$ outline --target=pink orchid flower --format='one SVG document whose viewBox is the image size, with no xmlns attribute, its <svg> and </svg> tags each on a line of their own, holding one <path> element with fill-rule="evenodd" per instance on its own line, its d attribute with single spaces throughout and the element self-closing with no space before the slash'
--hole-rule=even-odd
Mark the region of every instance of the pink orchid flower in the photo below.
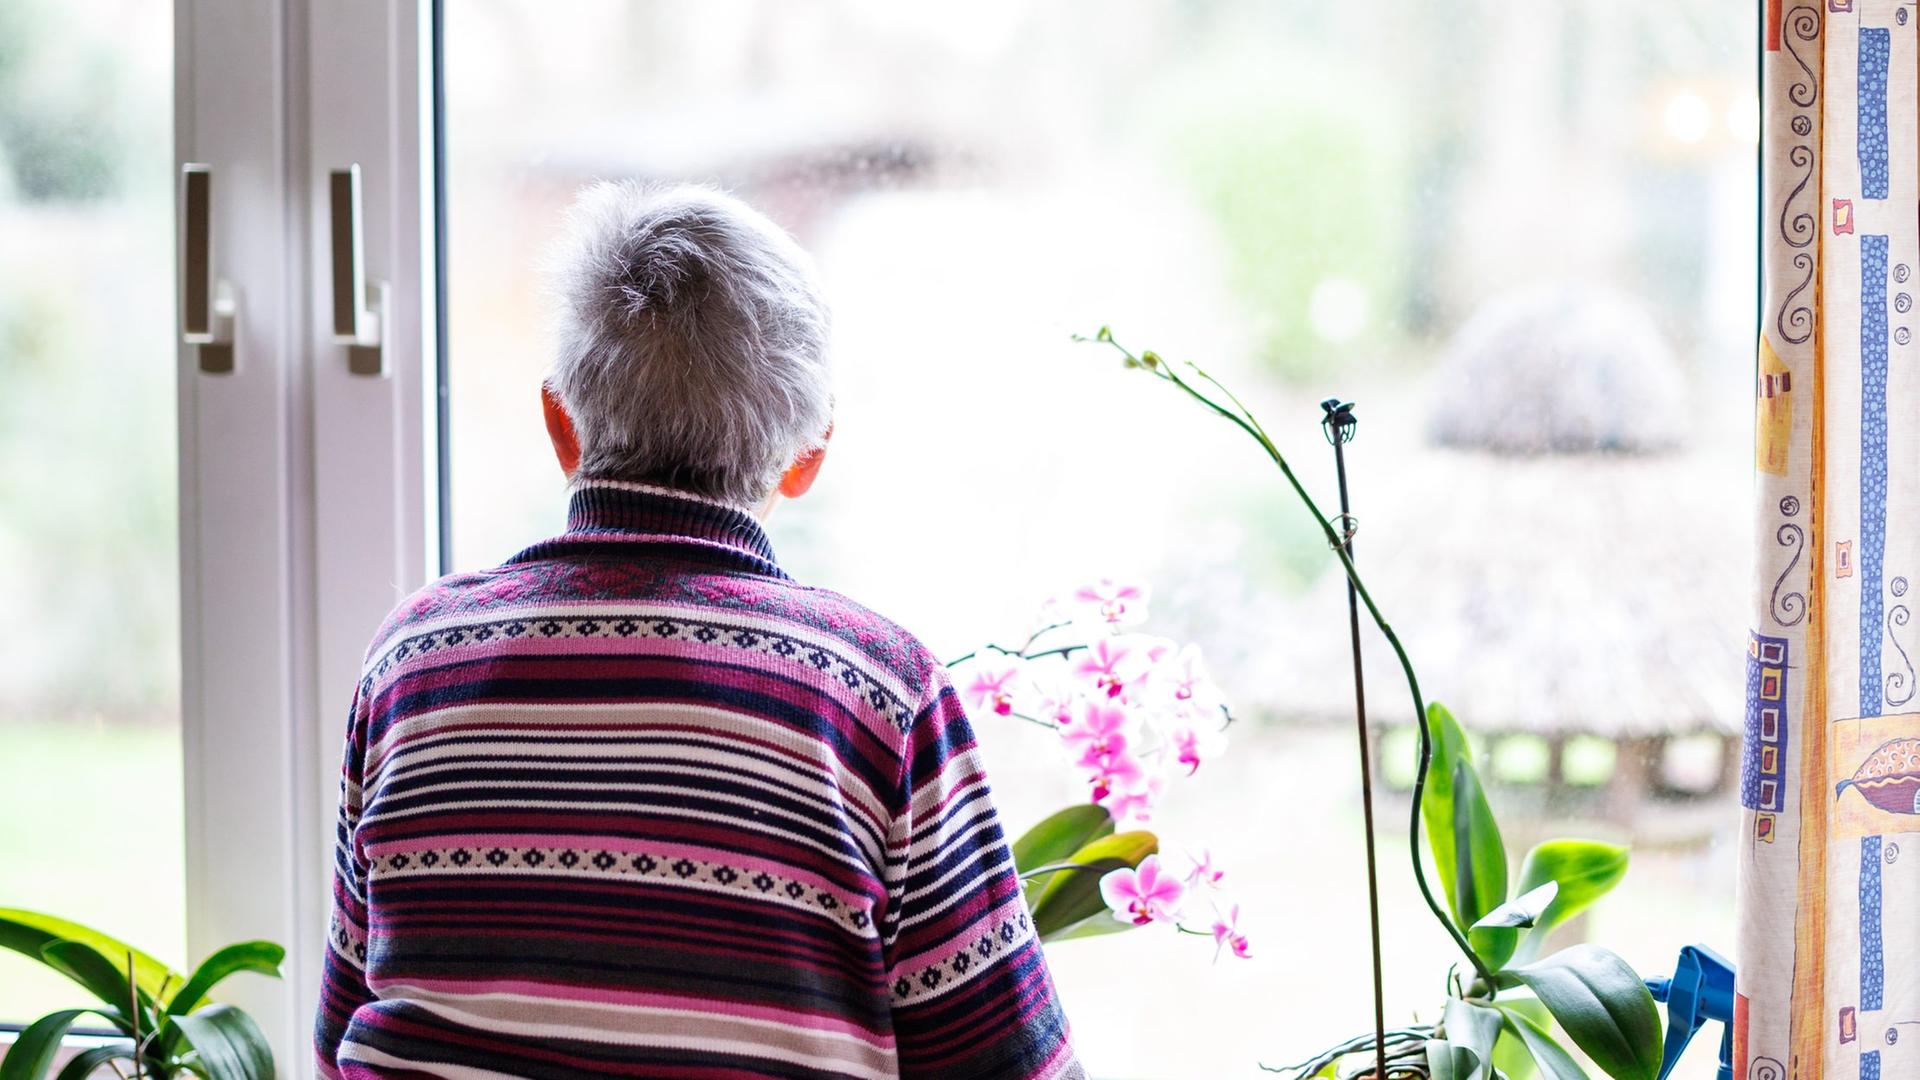
<svg viewBox="0 0 1920 1080">
<path fill-rule="evenodd" d="M 1116 822 L 1122 824 L 1145 823 L 1150 821 L 1164 791 L 1165 782 L 1159 775 L 1141 778 L 1114 788 L 1104 804 Z"/>
<path fill-rule="evenodd" d="M 1147 783 L 1146 773 L 1137 758 L 1126 752 L 1124 736 L 1115 735 L 1119 743 L 1111 751 L 1102 753 L 1089 752 L 1078 764 L 1088 772 L 1092 801 L 1097 804 L 1107 805 L 1117 792 L 1131 792 Z"/>
<path fill-rule="evenodd" d="M 1222 916 L 1216 908 L 1212 932 L 1216 945 L 1216 963 L 1223 951 L 1230 949 L 1235 957 L 1245 959 L 1251 959 L 1250 943 L 1246 935 L 1239 930 L 1238 925 L 1240 909 L 1238 904 L 1234 904 L 1227 915 Z"/>
<path fill-rule="evenodd" d="M 1216 757 L 1224 750 L 1225 738 L 1218 730 L 1184 721 L 1170 732 L 1169 741 L 1176 751 L 1178 763 L 1186 768 L 1186 775 L 1192 776 L 1204 761 Z"/>
<path fill-rule="evenodd" d="M 1082 707 L 1081 702 L 1071 692 L 1049 692 L 1043 694 L 1035 705 L 1034 714 L 1038 718 L 1051 721 L 1064 729 L 1074 723 Z"/>
<path fill-rule="evenodd" d="M 1192 865 L 1184 880 L 1190 887 L 1202 885 L 1212 888 L 1219 888 L 1224 878 L 1224 872 L 1214 867 L 1209 849 L 1203 849 L 1199 856 L 1188 855 Z"/>
<path fill-rule="evenodd" d="M 1144 620 L 1147 613 L 1148 588 L 1141 584 L 1104 577 L 1077 590 L 1071 595 L 1075 604 L 1100 620 L 1114 626 L 1135 624 Z"/>
<path fill-rule="evenodd" d="M 1174 650 L 1173 643 L 1163 638 L 1134 634 L 1124 634 L 1095 640 L 1073 664 L 1074 674 L 1091 685 L 1094 695 L 1125 700 L 1153 674 L 1155 666 Z"/>
<path fill-rule="evenodd" d="M 1136 869 L 1122 868 L 1110 872 L 1100 880 L 1101 898 L 1118 919 L 1141 926 L 1156 921 L 1171 922 L 1176 920 L 1179 906 L 1186 893 L 1185 886 L 1176 878 L 1163 872 L 1157 855 L 1148 855 Z"/>
<path fill-rule="evenodd" d="M 1069 749 L 1077 754 L 1083 764 L 1093 763 L 1106 756 L 1123 751 L 1127 744 L 1126 733 L 1133 723 L 1126 709 L 1098 701 L 1089 701 L 1059 729 L 1062 740 Z"/>
<path fill-rule="evenodd" d="M 1017 662 L 1009 661 L 1000 662 L 988 661 L 975 666 L 972 680 L 962 697 L 977 709 L 989 710 L 1001 716 L 1011 715 L 1015 710 L 1015 697 L 1022 674 L 1022 668 Z"/>
<path fill-rule="evenodd" d="M 1174 710 L 1201 720 L 1218 720 L 1223 699 L 1208 674 L 1198 646 L 1189 644 L 1163 663 L 1156 664 L 1153 674 L 1157 698 Z"/>
<path fill-rule="evenodd" d="M 1136 679 L 1139 665 L 1130 660 L 1131 650 L 1113 638 L 1103 638 L 1094 642 L 1073 665 L 1074 674 L 1090 682 L 1096 696 L 1114 698 L 1121 697 L 1128 683 Z"/>
</svg>

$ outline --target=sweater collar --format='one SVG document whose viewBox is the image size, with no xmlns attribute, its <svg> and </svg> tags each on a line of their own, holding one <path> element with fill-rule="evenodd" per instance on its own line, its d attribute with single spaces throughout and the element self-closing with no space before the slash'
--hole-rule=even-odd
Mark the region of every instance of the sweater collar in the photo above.
<svg viewBox="0 0 1920 1080">
<path fill-rule="evenodd" d="M 520 563 L 575 554 L 614 556 L 639 548 L 668 549 L 696 557 L 703 555 L 758 573 L 785 578 L 764 530 L 754 516 L 736 506 L 666 487 L 609 480 L 589 480 L 575 483 L 570 496 L 567 533 L 524 550 L 509 562 Z"/>
</svg>

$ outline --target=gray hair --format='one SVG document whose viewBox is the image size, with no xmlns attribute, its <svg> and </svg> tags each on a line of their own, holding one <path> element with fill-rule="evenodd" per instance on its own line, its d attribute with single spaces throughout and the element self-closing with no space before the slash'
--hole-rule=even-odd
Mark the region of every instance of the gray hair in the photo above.
<svg viewBox="0 0 1920 1080">
<path fill-rule="evenodd" d="M 658 483 L 745 507 L 766 498 L 795 457 L 821 445 L 832 416 L 827 356 L 828 314 L 809 258 L 786 232 L 737 199 L 706 187 L 600 182 L 581 190 L 570 210 L 550 269 L 558 300 L 558 352 L 548 381 L 573 420 L 582 453 L 576 478 Z"/>
</svg>

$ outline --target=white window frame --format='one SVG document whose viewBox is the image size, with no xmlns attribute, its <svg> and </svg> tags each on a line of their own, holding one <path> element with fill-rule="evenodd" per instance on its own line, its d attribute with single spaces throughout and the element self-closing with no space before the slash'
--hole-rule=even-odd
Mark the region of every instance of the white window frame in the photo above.
<svg viewBox="0 0 1920 1080">
<path fill-rule="evenodd" d="M 432 0 L 175 0 L 175 167 L 203 163 L 213 174 L 212 242 L 214 273 L 236 293 L 235 370 L 227 375 L 199 371 L 199 346 L 182 342 L 177 348 L 187 915 L 190 962 L 232 941 L 265 937 L 288 947 L 284 981 L 237 977 L 222 996 L 250 1010 L 274 1045 L 282 1076 L 312 1076 L 311 1032 L 325 939 L 339 761 L 347 709 L 365 644 L 392 605 L 438 570 L 433 212 Z M 328 170 L 349 164 L 361 170 L 364 278 L 388 284 L 384 375 L 352 375 L 332 333 Z"/>
</svg>

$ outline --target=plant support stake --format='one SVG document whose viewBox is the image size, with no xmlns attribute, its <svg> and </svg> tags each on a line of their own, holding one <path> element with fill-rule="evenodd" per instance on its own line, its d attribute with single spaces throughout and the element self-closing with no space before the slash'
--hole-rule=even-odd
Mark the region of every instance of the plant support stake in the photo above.
<svg viewBox="0 0 1920 1080">
<path fill-rule="evenodd" d="M 1383 994 L 1383 969 L 1373 806 L 1370 734 L 1366 714 L 1358 594 L 1350 577 L 1347 587 L 1354 682 L 1368 889 L 1375 1030 L 1376 1078 L 1383 1080 L 1388 1076 Z M 1321 402 L 1325 415 L 1321 424 L 1334 453 L 1340 509 L 1339 538 L 1350 561 L 1352 557 L 1356 520 L 1351 513 L 1344 449 L 1357 432 L 1357 420 L 1353 414 L 1353 403 L 1333 398 Z"/>
</svg>

